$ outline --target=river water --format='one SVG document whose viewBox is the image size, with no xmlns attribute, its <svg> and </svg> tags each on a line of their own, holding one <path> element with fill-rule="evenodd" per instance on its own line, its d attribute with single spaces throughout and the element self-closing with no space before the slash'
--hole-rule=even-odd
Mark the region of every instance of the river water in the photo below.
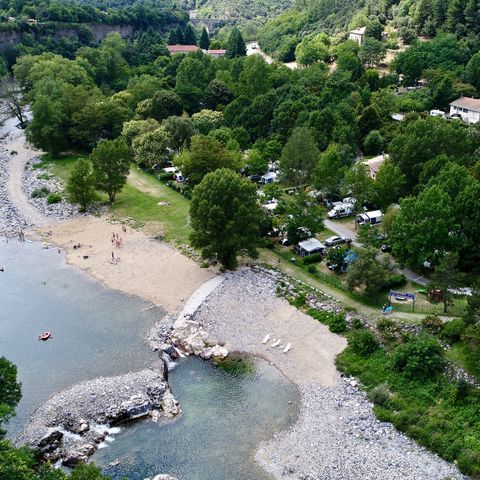
<svg viewBox="0 0 480 480">
<path fill-rule="evenodd" d="M 1 238 L 0 243 L 0 291 L 0 356 L 5 356 L 18 366 L 18 377 L 22 384 L 22 399 L 17 408 L 17 414 L 8 425 L 9 435 L 15 436 L 36 407 L 53 394 L 80 381 L 104 375 L 112 375 L 138 370 L 158 362 L 158 357 L 151 352 L 144 339 L 150 326 L 163 317 L 163 311 L 139 299 L 110 290 L 78 270 L 65 264 L 63 254 L 54 249 L 44 249 L 37 243 L 6 242 Z M 177 419 L 160 425 L 145 421 L 124 427 L 108 447 L 98 451 L 92 459 L 116 479 L 127 478 L 137 480 L 160 473 L 169 473 L 181 480 L 223 480 L 227 478 L 238 480 L 264 480 L 271 478 L 254 462 L 254 453 L 260 441 L 271 437 L 274 432 L 287 428 L 296 419 L 299 401 L 297 389 L 278 370 L 261 359 L 252 358 L 232 363 L 235 368 L 221 368 L 197 358 L 182 359 L 170 373 L 169 379 L 174 396 L 180 401 L 184 413 Z M 41 343 L 37 338 L 42 331 L 52 331 L 53 339 Z M 108 466 L 112 461 L 119 462 L 115 467 Z"/>
</svg>

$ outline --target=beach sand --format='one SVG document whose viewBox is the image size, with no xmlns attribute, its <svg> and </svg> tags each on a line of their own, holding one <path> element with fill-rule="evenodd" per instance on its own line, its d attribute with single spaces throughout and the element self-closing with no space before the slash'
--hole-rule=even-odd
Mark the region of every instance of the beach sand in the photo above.
<svg viewBox="0 0 480 480">
<path fill-rule="evenodd" d="M 195 290 L 218 273 L 214 268 L 203 269 L 197 263 L 166 244 L 148 237 L 143 233 L 127 226 L 127 233 L 123 232 L 120 224 L 113 224 L 103 218 L 89 217 L 81 217 L 45 227 L 38 230 L 45 240 L 65 250 L 68 263 L 81 268 L 111 288 L 130 294 L 136 295 L 163 307 L 171 314 L 176 313 Z M 111 238 L 113 232 L 123 238 L 122 247 L 112 246 Z M 112 252 L 121 259 L 116 263 L 112 263 Z M 76 249 L 72 248 L 78 243 L 82 246 Z"/>
</svg>

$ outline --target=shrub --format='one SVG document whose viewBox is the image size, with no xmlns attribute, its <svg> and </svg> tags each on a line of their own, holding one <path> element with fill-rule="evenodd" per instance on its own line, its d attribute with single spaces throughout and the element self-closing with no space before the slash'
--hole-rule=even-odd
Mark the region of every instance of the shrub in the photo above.
<svg viewBox="0 0 480 480">
<path fill-rule="evenodd" d="M 318 272 L 318 270 L 315 265 L 309 265 L 308 268 L 308 272 L 312 274 L 314 274 Z M 273 244 L 272 245 L 273 247 Z"/>
<path fill-rule="evenodd" d="M 366 357 L 370 355 L 376 351 L 379 347 L 379 343 L 374 334 L 367 330 L 355 330 L 350 333 L 348 339 L 348 343 L 353 352 L 359 355 Z"/>
<path fill-rule="evenodd" d="M 33 198 L 37 198 L 46 197 L 50 192 L 50 190 L 46 187 L 36 188 L 31 194 L 32 199 Z"/>
<path fill-rule="evenodd" d="M 461 379 L 458 379 L 452 391 L 451 396 L 454 402 L 460 402 L 466 399 L 470 393 L 471 391 L 471 387 L 467 381 L 463 378 L 459 378 Z"/>
<path fill-rule="evenodd" d="M 50 204 L 55 204 L 61 202 L 62 198 L 61 194 L 58 192 L 53 192 L 49 194 L 47 198 L 47 203 Z"/>
<path fill-rule="evenodd" d="M 321 254 L 317 253 L 318 254 L 314 254 L 304 257 L 303 262 L 305 265 L 309 265 L 313 263 L 317 263 L 322 261 L 323 258 Z"/>
<path fill-rule="evenodd" d="M 413 377 L 417 376 L 426 378 L 432 377 L 441 371 L 444 366 L 443 352 L 440 343 L 433 337 L 426 335 L 422 335 L 411 339 L 404 344 L 397 346 L 392 354 L 391 360 L 391 364 L 394 369 L 405 374 L 406 376 Z"/>
<path fill-rule="evenodd" d="M 401 274 L 392 274 L 387 277 L 387 278 L 385 282 L 385 288 L 390 288 L 399 287 L 405 285 L 407 281 L 405 275 Z"/>
<path fill-rule="evenodd" d="M 422 319 L 422 326 L 431 333 L 436 335 L 441 331 L 443 326 L 443 321 L 438 317 L 439 316 L 435 314 L 433 315 L 429 315 Z"/>
<path fill-rule="evenodd" d="M 381 333 L 384 339 L 388 341 L 391 341 L 395 339 L 399 331 L 397 324 L 392 320 L 388 318 L 383 318 L 377 321 L 377 328 Z"/>
<path fill-rule="evenodd" d="M 370 390 L 367 395 L 370 401 L 376 405 L 384 407 L 388 404 L 390 397 L 390 391 L 386 383 L 382 383 L 375 387 Z"/>
<path fill-rule="evenodd" d="M 347 328 L 347 325 L 344 314 L 339 314 L 337 315 L 332 316 L 328 322 L 328 325 L 331 332 L 336 333 L 341 333 L 345 332 Z"/>
<path fill-rule="evenodd" d="M 364 325 L 361 319 L 358 318 L 354 318 L 352 322 L 352 328 L 356 330 L 358 330 L 364 328 Z"/>
<path fill-rule="evenodd" d="M 461 337 L 465 330 L 466 325 L 463 319 L 455 319 L 450 321 L 443 324 L 443 327 L 440 333 L 440 337 L 446 341 L 451 343 L 455 343 L 461 340 Z"/>
<path fill-rule="evenodd" d="M 335 315 L 331 313 L 321 310 L 310 309 L 309 308 L 308 313 L 310 316 L 324 324 L 329 325 L 331 318 Z"/>
</svg>

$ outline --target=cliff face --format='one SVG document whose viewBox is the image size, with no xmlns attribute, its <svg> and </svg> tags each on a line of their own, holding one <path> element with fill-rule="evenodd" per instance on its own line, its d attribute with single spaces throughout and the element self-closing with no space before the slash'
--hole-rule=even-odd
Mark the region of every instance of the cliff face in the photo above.
<svg viewBox="0 0 480 480">
<path fill-rule="evenodd" d="M 95 41 L 99 42 L 111 32 L 118 32 L 122 37 L 129 38 L 134 37 L 135 30 L 133 26 L 129 25 L 116 25 L 94 24 L 87 25 L 92 32 Z M 9 46 L 15 45 L 21 42 L 23 32 L 19 31 L 0 31 L 0 51 L 3 50 Z M 65 28 L 57 30 L 54 34 L 55 37 L 60 37 L 77 36 L 78 32 L 76 28 L 72 27 L 73 28 Z M 31 32 L 35 37 L 37 39 L 45 34 L 43 31 L 35 31 Z"/>
</svg>

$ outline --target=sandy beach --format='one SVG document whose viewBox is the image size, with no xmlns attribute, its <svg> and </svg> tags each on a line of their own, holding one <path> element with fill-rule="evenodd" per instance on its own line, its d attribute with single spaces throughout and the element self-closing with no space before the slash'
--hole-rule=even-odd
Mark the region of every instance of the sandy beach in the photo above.
<svg viewBox="0 0 480 480">
<path fill-rule="evenodd" d="M 63 249 L 66 253 L 68 263 L 84 270 L 111 288 L 141 297 L 164 308 L 171 314 L 176 313 L 195 290 L 218 273 L 214 268 L 203 269 L 194 261 L 183 255 L 177 250 L 162 242 L 151 239 L 142 232 L 127 227 L 127 232 L 122 231 L 122 225 L 110 223 L 106 218 L 81 217 L 52 225 L 39 230 L 40 235 L 47 241 Z M 122 247 L 116 247 L 111 241 L 112 233 L 118 234 L 122 239 Z M 112 251 L 118 260 L 112 263 Z M 73 247 L 80 244 L 80 248 Z"/>
</svg>

